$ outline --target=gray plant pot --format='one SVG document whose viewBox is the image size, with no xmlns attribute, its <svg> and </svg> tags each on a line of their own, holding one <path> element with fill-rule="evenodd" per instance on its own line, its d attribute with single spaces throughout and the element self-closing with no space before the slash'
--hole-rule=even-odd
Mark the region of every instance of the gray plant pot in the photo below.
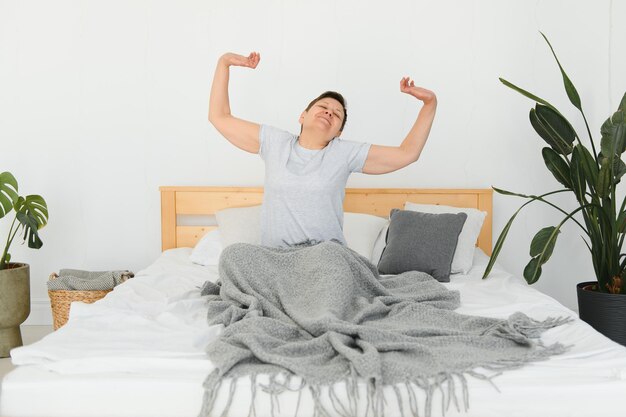
<svg viewBox="0 0 626 417">
<path fill-rule="evenodd" d="M 0 357 L 10 357 L 10 350 L 23 344 L 20 330 L 20 326 L 26 319 L 30 312 L 30 296 L 29 265 L 13 263 L 9 265 L 8 269 L 0 270 Z"/>
<path fill-rule="evenodd" d="M 577 283 L 577 292 L 580 318 L 589 324 L 598 331 L 619 344 L 626 346 L 626 295 L 605 293 L 594 290 L 597 281 Z"/>
</svg>

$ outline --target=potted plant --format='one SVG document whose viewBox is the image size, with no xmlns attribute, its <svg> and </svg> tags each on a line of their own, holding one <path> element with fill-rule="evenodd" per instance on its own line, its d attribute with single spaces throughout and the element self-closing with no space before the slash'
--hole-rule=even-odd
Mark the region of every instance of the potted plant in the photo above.
<svg viewBox="0 0 626 417">
<path fill-rule="evenodd" d="M 11 262 L 10 247 L 17 234 L 23 231 L 23 240 L 28 242 L 30 248 L 39 249 L 43 244 L 37 231 L 47 224 L 48 212 L 46 203 L 40 195 L 30 195 L 23 197 L 18 195 L 18 183 L 12 174 L 8 172 L 1 172 L 0 177 L 0 219 L 15 210 L 15 216 L 9 230 L 5 246 L 0 256 L 0 357 L 8 357 L 11 349 L 22 345 L 20 326 L 26 319 L 30 312 L 29 264 Z"/>
<path fill-rule="evenodd" d="M 537 232 L 530 244 L 530 260 L 522 273 L 529 284 L 535 283 L 541 275 L 541 268 L 550 258 L 562 225 L 568 221 L 574 221 L 584 233 L 583 240 L 590 253 L 596 280 L 578 284 L 577 289 L 580 317 L 605 335 L 626 346 L 626 254 L 621 252 L 626 232 L 626 199 L 618 200 L 616 186 L 626 172 L 626 165 L 620 157 L 626 149 L 626 93 L 622 98 L 617 111 L 604 122 L 600 130 L 601 140 L 597 148 L 588 125 L 577 90 L 565 72 L 546 36 L 541 33 L 550 48 L 560 70 L 569 101 L 580 111 L 586 127 L 591 152 L 582 142 L 581 138 L 572 125 L 556 108 L 546 101 L 501 78 L 503 84 L 536 102 L 529 115 L 531 125 L 548 146 L 543 148 L 542 155 L 546 166 L 563 188 L 540 195 L 528 195 L 510 192 L 493 187 L 495 191 L 501 194 L 521 197 L 528 200 L 517 210 L 506 224 L 498 238 L 483 278 L 489 275 L 514 220 L 522 208 L 535 201 L 544 203 L 563 213 L 565 218 L 556 225 L 543 228 Z M 550 202 L 547 197 L 559 193 L 573 193 L 577 204 L 575 209 L 569 212 Z"/>
</svg>

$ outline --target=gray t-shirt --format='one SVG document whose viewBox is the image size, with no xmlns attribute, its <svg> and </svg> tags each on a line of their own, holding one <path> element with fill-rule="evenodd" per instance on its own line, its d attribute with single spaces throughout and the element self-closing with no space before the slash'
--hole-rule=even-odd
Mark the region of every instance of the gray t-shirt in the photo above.
<svg viewBox="0 0 626 417">
<path fill-rule="evenodd" d="M 346 244 L 343 232 L 343 204 L 347 179 L 352 172 L 361 172 L 369 151 L 370 144 L 351 141 L 335 138 L 322 150 L 312 150 L 304 148 L 298 143 L 298 136 L 268 125 L 261 125 L 259 154 L 264 161 L 266 166 L 264 196 L 261 212 L 261 244 L 276 247 L 298 244 L 308 240 L 323 241 L 334 239 Z"/>
</svg>

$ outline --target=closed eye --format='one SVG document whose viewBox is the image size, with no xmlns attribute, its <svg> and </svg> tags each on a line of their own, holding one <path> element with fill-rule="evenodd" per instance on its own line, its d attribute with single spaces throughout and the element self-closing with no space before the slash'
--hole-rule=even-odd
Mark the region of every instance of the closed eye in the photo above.
<svg viewBox="0 0 626 417">
<path fill-rule="evenodd" d="M 335 112 L 334 114 L 337 118 L 341 119 L 341 115 L 340 114 Z M 325 109 L 327 109 L 327 107 L 322 105 L 319 106 Z"/>
</svg>

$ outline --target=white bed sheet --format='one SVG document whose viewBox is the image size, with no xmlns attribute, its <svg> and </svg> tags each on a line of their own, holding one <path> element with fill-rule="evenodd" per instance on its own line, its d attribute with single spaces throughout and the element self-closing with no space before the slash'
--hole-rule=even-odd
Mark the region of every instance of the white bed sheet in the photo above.
<svg viewBox="0 0 626 417">
<path fill-rule="evenodd" d="M 204 355 L 204 346 L 221 331 L 221 326 L 207 327 L 206 322 L 206 306 L 199 294 L 199 286 L 208 279 L 217 279 L 217 268 L 192 264 L 189 260 L 190 249 L 182 248 L 164 252 L 157 261 L 101 300 L 91 305 L 74 304 L 68 324 L 34 344 L 12 351 L 13 362 L 19 366 L 3 379 L 0 394 L 0 415 L 17 417 L 94 416 L 196 416 L 202 403 L 202 381 L 214 367 Z M 502 374 L 494 380 L 500 392 L 486 381 L 469 379 L 470 409 L 466 412 L 457 410 L 452 404 L 446 416 L 548 416 L 552 417 L 597 415 L 623 417 L 623 399 L 626 392 L 626 348 L 610 341 L 576 318 L 576 314 L 549 297 L 527 286 L 525 282 L 496 266 L 490 279 L 480 280 L 488 258 L 478 249 L 469 275 L 454 275 L 447 287 L 461 291 L 461 313 L 505 318 L 515 311 L 522 311 L 537 319 L 559 316 L 575 317 L 574 322 L 546 331 L 541 339 L 546 343 L 560 342 L 572 346 L 567 353 Z M 243 416 L 248 414 L 250 402 L 250 381 L 242 380 L 237 385 L 230 415 Z M 284 393 L 280 398 L 280 410 L 276 415 L 292 416 L 298 400 L 297 393 Z M 270 415 L 270 398 L 259 390 L 255 402 L 258 417 Z M 303 394 L 298 416 L 313 416 L 310 395 Z M 388 416 L 400 415 L 393 392 L 388 390 Z M 216 405 L 217 412 L 223 406 L 229 387 L 226 383 Z M 437 392 L 432 416 L 441 415 L 441 406 Z"/>
</svg>

